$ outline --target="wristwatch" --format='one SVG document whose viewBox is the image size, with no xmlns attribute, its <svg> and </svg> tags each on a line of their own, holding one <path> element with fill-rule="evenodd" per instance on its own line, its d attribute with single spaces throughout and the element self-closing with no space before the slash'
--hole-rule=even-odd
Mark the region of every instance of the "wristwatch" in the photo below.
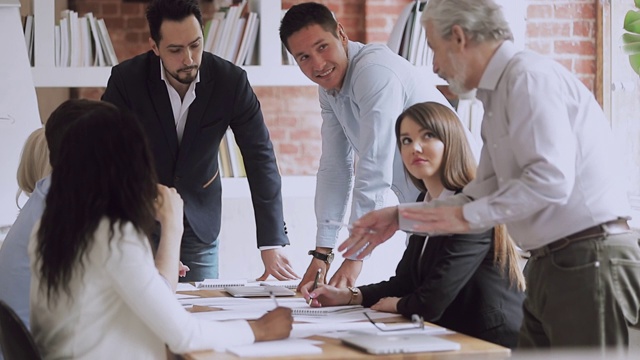
<svg viewBox="0 0 640 360">
<path fill-rule="evenodd" d="M 311 255 L 315 258 L 325 262 L 325 263 L 330 264 L 331 264 L 334 258 L 334 253 L 331 251 L 327 254 L 322 253 L 315 250 L 310 250 L 307 255 Z"/>
<path fill-rule="evenodd" d="M 355 304 L 357 298 L 360 293 L 360 289 L 356 287 L 348 287 L 348 289 L 351 293 L 351 297 L 347 305 L 350 305 Z"/>
</svg>

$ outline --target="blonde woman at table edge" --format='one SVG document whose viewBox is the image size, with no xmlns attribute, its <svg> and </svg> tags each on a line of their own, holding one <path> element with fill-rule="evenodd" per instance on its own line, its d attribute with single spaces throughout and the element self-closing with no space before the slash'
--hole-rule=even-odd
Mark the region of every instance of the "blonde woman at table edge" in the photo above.
<svg viewBox="0 0 640 360">
<path fill-rule="evenodd" d="M 178 278 L 179 253 L 183 219 L 183 203 L 175 189 L 157 185 L 153 162 L 145 137 L 133 116 L 107 103 L 95 101 L 65 132 L 57 155 L 51 157 L 53 170 L 44 213 L 32 236 L 29 246 L 32 276 L 30 305 L 32 334 L 45 359 L 55 358 L 96 359 L 105 358 L 158 359 L 167 357 L 165 343 L 174 354 L 289 337 L 292 319 L 291 309 L 277 308 L 254 322 L 240 321 L 214 322 L 200 320 L 184 310 L 175 297 L 174 293 Z M 162 226 L 161 240 L 154 259 L 148 237 L 157 222 Z"/>
<path fill-rule="evenodd" d="M 459 332 L 511 348 L 516 347 L 522 316 L 522 303 L 524 299 L 524 281 L 517 262 L 517 252 L 503 225 L 478 234 L 455 234 L 426 238 L 420 235 L 412 235 L 394 276 L 387 281 L 356 288 L 338 288 L 326 285 L 309 292 L 311 284 L 304 285 L 302 292 L 307 300 L 313 297 L 312 306 L 359 304 L 375 310 L 400 314 L 409 318 L 414 314 L 422 316 L 425 320 Z M 441 199 L 459 192 L 475 175 L 475 164 L 461 125 L 454 112 L 435 101 L 412 105 L 398 117 L 396 124 L 396 137 L 405 168 L 413 182 L 422 192 L 417 201 Z"/>
</svg>

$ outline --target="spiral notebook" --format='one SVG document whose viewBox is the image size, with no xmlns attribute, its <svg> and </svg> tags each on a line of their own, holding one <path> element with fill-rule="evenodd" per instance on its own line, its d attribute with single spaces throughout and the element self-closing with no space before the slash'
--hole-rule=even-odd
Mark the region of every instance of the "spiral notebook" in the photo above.
<svg viewBox="0 0 640 360">
<path fill-rule="evenodd" d="M 199 289 L 224 289 L 225 287 L 236 286 L 247 286 L 247 279 L 206 279 L 201 282 L 196 283 L 196 287 Z"/>
<path fill-rule="evenodd" d="M 342 306 L 338 306 L 316 307 L 298 307 L 292 308 L 292 315 L 317 316 L 325 316 L 338 314 L 342 314 L 350 312 L 361 311 L 364 309 L 361 305 L 346 305 Z"/>
<path fill-rule="evenodd" d="M 283 287 L 267 286 L 228 286 L 224 288 L 226 292 L 235 297 L 267 297 L 272 294 L 275 296 L 294 296 L 295 292 L 289 289 Z"/>
</svg>

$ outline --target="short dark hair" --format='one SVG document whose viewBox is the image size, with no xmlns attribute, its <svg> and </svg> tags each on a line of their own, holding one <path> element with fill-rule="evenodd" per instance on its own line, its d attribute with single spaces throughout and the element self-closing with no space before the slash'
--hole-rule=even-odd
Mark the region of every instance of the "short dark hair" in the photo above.
<svg viewBox="0 0 640 360">
<path fill-rule="evenodd" d="M 162 37 L 160 33 L 160 28 L 164 20 L 180 21 L 192 15 L 195 16 L 201 27 L 203 26 L 202 14 L 198 4 L 197 0 L 153 0 L 148 6 L 146 12 L 146 16 L 148 23 L 151 37 L 158 45 Z"/>
<path fill-rule="evenodd" d="M 54 169 L 58 161 L 62 140 L 68 129 L 81 119 L 87 113 L 91 111 L 102 111 L 115 108 L 112 104 L 100 101 L 81 99 L 72 99 L 64 102 L 53 111 L 45 123 L 45 135 L 49 150 L 49 162 Z"/>
<path fill-rule="evenodd" d="M 331 11 L 325 6 L 321 4 L 313 2 L 308 2 L 292 6 L 286 13 L 281 22 L 279 31 L 281 41 L 289 51 L 288 41 L 289 37 L 298 31 L 311 25 L 320 25 L 326 31 L 332 33 L 334 37 L 338 38 L 337 28 L 338 24 Z"/>
</svg>

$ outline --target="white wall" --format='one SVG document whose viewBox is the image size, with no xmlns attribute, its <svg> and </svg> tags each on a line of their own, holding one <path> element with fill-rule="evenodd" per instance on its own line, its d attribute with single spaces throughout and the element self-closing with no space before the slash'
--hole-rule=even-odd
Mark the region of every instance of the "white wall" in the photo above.
<svg viewBox="0 0 640 360">
<path fill-rule="evenodd" d="M 222 224 L 220 250 L 220 278 L 241 278 L 254 279 L 262 275 L 264 270 L 255 238 L 255 225 L 251 201 L 248 195 L 248 187 L 245 181 L 231 181 L 223 184 L 223 194 Z M 291 245 L 283 248 L 297 274 L 303 277 L 312 257 L 307 255 L 308 251 L 315 248 L 316 223 L 314 209 L 315 177 L 283 177 L 284 212 Z M 377 248 L 372 256 L 365 261 L 362 272 L 358 280 L 359 285 L 385 280 L 393 274 L 405 248 L 405 235 L 399 231 L 395 237 Z M 329 272 L 330 276 L 338 269 L 343 258 L 337 253 Z M 340 242 L 348 237 L 348 232 L 343 228 L 340 234 Z"/>
<path fill-rule="evenodd" d="M 5 54 L 0 57 L 0 226 L 12 224 L 17 215 L 18 211 L 15 201 L 15 196 L 18 189 L 16 175 L 21 150 L 28 135 L 40 125 L 38 106 L 26 49 L 24 35 L 22 28 L 18 0 L 15 6 L 0 6 L 0 48 L 5 49 Z M 2 1 L 6 4 L 11 1 Z"/>
</svg>

